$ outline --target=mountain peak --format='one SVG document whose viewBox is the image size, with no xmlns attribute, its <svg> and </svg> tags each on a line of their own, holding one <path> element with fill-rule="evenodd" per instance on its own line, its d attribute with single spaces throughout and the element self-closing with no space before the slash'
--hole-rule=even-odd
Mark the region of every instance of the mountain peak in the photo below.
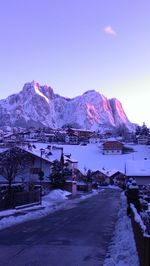
<svg viewBox="0 0 150 266">
<path fill-rule="evenodd" d="M 40 91 L 40 87 L 39 83 L 35 82 L 32 82 L 32 84 L 36 93 L 40 96 L 44 98 L 48 104 L 49 102 L 48 96 L 47 98 L 41 90 Z"/>
<path fill-rule="evenodd" d="M 52 88 L 46 84 L 44 85 L 40 85 L 38 81 L 33 80 L 32 82 L 25 83 L 24 87 L 23 85 L 23 90 L 21 91 L 25 94 L 29 94 L 27 95 L 31 94 L 29 95 L 33 96 L 37 95 L 44 98 L 47 103 L 49 103 L 49 98 L 53 98 L 57 96 L 58 95 L 55 95 Z"/>
<path fill-rule="evenodd" d="M 94 90 L 87 91 L 80 96 L 70 99 L 62 97 L 54 93 L 52 88 L 47 85 L 42 86 L 36 81 L 25 83 L 22 92 L 9 96 L 6 100 L 0 100 L 0 115 L 1 117 L 0 126 L 8 126 L 6 125 L 27 127 L 32 126 L 46 126 L 56 128 L 69 125 L 90 130 L 97 130 L 101 128 L 114 128 L 119 126 L 120 124 L 131 125 L 124 111 L 120 102 L 115 98 L 108 100 L 105 96 Z"/>
<path fill-rule="evenodd" d="M 95 90 L 87 90 L 87 91 L 83 93 L 84 96 L 84 94 L 97 93 Z"/>
</svg>

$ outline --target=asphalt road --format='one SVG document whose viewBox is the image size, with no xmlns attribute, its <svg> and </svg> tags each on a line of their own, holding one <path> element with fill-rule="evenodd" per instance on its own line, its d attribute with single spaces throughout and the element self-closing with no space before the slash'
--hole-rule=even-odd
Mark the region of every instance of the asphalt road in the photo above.
<svg viewBox="0 0 150 266">
<path fill-rule="evenodd" d="M 114 228 L 120 203 L 120 192 L 116 190 L 112 190 L 108 189 L 93 197 L 79 203 L 76 206 L 66 210 L 58 211 L 44 218 L 28 222 L 11 227 L 11 228 L 0 231 L 0 266 L 83 266 L 102 266 L 107 250 L 109 244 L 114 231 Z"/>
</svg>

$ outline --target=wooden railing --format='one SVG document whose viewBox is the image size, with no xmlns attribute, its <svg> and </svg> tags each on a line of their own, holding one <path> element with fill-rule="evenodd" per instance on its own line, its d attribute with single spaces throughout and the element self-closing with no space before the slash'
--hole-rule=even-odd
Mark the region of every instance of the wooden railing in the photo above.
<svg viewBox="0 0 150 266">
<path fill-rule="evenodd" d="M 139 258 L 140 264 L 140 266 L 150 266 L 150 235 L 146 233 L 146 228 L 140 216 L 137 212 L 133 206 L 131 206 L 132 211 L 131 214 L 131 219 L 134 235 L 136 246 Z"/>
</svg>

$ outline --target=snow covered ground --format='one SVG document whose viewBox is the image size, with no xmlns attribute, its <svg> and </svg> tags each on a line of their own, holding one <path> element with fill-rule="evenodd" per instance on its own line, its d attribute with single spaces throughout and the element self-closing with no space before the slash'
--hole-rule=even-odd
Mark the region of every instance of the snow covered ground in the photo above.
<svg viewBox="0 0 150 266">
<path fill-rule="evenodd" d="M 126 198 L 122 192 L 121 197 L 121 206 L 120 210 L 118 214 L 118 219 L 115 230 L 113 238 L 108 250 L 107 258 L 106 258 L 103 266 L 139 266 L 139 261 L 136 249 L 135 244 L 130 218 L 126 216 L 126 210 L 127 206 L 126 202 Z"/>
<path fill-rule="evenodd" d="M 104 155 L 103 156 L 101 147 L 95 144 L 89 144 L 85 146 L 77 145 L 56 145 L 63 147 L 64 151 L 64 154 L 71 154 L 74 159 L 78 160 L 78 168 L 83 172 L 88 169 L 95 170 L 105 168 L 105 170 L 118 170 L 124 173 L 125 169 L 125 162 L 128 160 L 136 160 L 143 159 L 145 158 L 150 159 L 150 147 L 146 145 L 130 145 L 128 144 L 124 145 L 134 149 L 134 152 L 128 154 L 116 155 Z M 35 144 L 38 149 L 47 147 L 47 144 L 39 143 Z"/>
</svg>

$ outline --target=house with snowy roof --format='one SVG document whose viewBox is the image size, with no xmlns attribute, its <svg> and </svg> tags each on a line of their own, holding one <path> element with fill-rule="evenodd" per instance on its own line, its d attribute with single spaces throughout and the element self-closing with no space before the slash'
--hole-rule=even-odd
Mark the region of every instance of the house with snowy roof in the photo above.
<svg viewBox="0 0 150 266">
<path fill-rule="evenodd" d="M 47 183 L 50 181 L 48 177 L 50 176 L 52 163 L 56 160 L 61 161 L 63 156 L 64 163 L 67 163 L 68 167 L 68 169 L 74 171 L 77 167 L 77 161 L 71 157 L 71 153 L 68 157 L 63 154 L 63 148 L 58 146 L 50 145 L 47 146 L 47 148 L 42 148 L 38 147 L 38 145 L 29 143 L 19 148 L 23 150 L 28 153 L 31 157 L 31 164 L 28 169 L 25 169 L 25 173 L 24 174 L 23 172 L 21 176 L 16 176 L 15 181 L 16 182 L 39 182 L 39 175 L 42 171 L 43 173 L 43 178 L 42 183 Z M 7 181 L 1 176 L 0 177 L 0 182 L 3 183 Z"/>
<path fill-rule="evenodd" d="M 144 145 L 148 143 L 149 139 L 149 136 L 147 135 L 139 135 L 137 138 L 138 145 L 139 144 Z"/>
<path fill-rule="evenodd" d="M 146 185 L 150 184 L 150 160 L 146 159 L 140 160 L 128 160 L 125 165 L 125 175 L 127 179 L 127 180 L 131 177 L 135 178 L 138 185 Z"/>
<path fill-rule="evenodd" d="M 16 176 L 15 180 L 13 181 L 18 182 L 39 182 L 39 173 L 42 172 L 43 172 L 43 182 L 49 182 L 49 179 L 46 177 L 49 177 L 51 172 L 51 165 L 54 160 L 60 160 L 61 156 L 61 150 L 57 151 L 56 150 L 51 152 L 51 150 L 47 149 L 37 149 L 35 146 L 35 145 L 28 144 L 23 147 L 19 147 L 21 151 L 22 150 L 23 150 L 30 155 L 31 159 L 31 163 L 30 166 L 27 167 L 21 175 Z M 1 176 L 0 177 L 0 182 L 3 183 L 7 181 Z"/>
<path fill-rule="evenodd" d="M 48 181 L 50 180 L 46 177 L 49 177 L 51 173 L 51 166 L 53 162 L 53 161 L 57 160 L 60 161 L 62 155 L 63 149 L 60 147 L 48 145 L 47 148 L 42 148 L 36 147 L 36 145 L 29 144 L 22 148 L 23 149 L 31 155 L 32 155 L 33 159 L 32 166 L 30 169 L 30 180 L 35 181 L 39 180 L 39 172 L 43 171 L 44 173 L 44 181 Z"/>
<path fill-rule="evenodd" d="M 117 155 L 122 154 L 123 150 L 123 144 L 121 142 L 117 141 L 107 141 L 105 142 L 104 142 L 102 146 L 103 154 L 106 155 Z"/>
<path fill-rule="evenodd" d="M 123 172 L 116 170 L 111 170 L 109 175 L 110 179 L 110 183 L 113 184 L 123 186 L 125 181 L 125 174 Z"/>
<path fill-rule="evenodd" d="M 100 143 L 101 140 L 99 136 L 97 135 L 99 134 L 93 134 L 89 139 L 89 143 L 92 144 L 96 144 Z"/>
<path fill-rule="evenodd" d="M 72 133 L 73 134 L 69 133 L 71 134 L 67 134 L 65 137 L 65 143 L 70 144 L 78 144 L 78 136 L 77 135 Z"/>
</svg>

